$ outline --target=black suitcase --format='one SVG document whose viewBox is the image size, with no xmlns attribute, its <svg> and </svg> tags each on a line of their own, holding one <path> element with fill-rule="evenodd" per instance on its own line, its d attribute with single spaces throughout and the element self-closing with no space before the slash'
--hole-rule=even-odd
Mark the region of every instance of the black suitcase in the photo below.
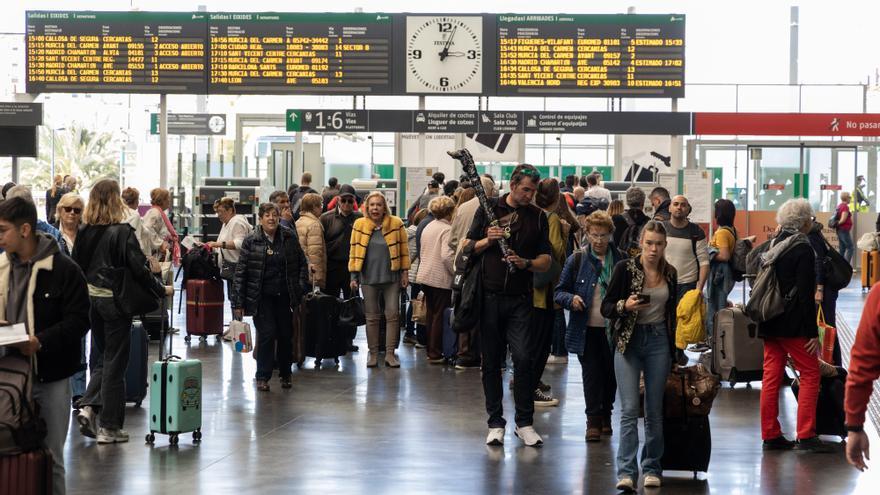
<svg viewBox="0 0 880 495">
<path fill-rule="evenodd" d="M 663 424 L 664 442 L 664 453 L 661 459 L 662 470 L 692 471 L 696 480 L 697 472 L 704 472 L 708 470 L 711 452 L 711 434 L 708 416 L 695 416 L 691 415 L 681 418 L 664 418 Z"/>
<path fill-rule="evenodd" d="M 314 290 L 306 295 L 303 302 L 304 318 L 302 327 L 304 355 L 316 358 L 315 368 L 320 368 L 320 360 L 331 358 L 338 363 L 339 357 L 345 355 L 348 351 L 348 337 L 346 328 L 337 325 L 339 314 L 339 301 L 337 297 L 322 293 Z"/>
<path fill-rule="evenodd" d="M 816 423 L 816 434 L 838 436 L 845 439 L 848 435 L 845 425 L 844 399 L 847 374 L 846 370 L 841 367 L 836 367 L 838 372 L 837 377 L 821 377 L 819 393 L 817 402 Z M 799 393 L 799 384 L 796 380 L 790 387 L 796 399 Z"/>
<path fill-rule="evenodd" d="M 141 316 L 140 320 L 148 334 L 151 341 L 159 341 L 162 328 L 170 328 L 170 321 L 167 310 L 160 308 L 153 312 Z"/>
<path fill-rule="evenodd" d="M 146 330 L 141 322 L 135 321 L 132 326 L 131 333 L 131 340 L 129 360 L 125 375 L 125 380 L 126 402 L 134 403 L 136 407 L 140 407 L 142 402 L 146 396 L 149 377 L 149 369 L 148 356 L 149 338 Z"/>
</svg>

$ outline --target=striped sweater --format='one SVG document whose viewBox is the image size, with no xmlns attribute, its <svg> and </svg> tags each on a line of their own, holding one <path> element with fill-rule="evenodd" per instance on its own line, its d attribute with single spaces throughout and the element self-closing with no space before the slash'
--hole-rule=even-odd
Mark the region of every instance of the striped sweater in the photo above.
<svg viewBox="0 0 880 495">
<path fill-rule="evenodd" d="M 391 263 L 391 271 L 409 270 L 410 264 L 407 236 L 402 220 L 394 215 L 385 215 L 382 224 L 382 234 L 388 246 Z M 363 217 L 357 219 L 353 225 L 350 244 L 351 248 L 348 266 L 349 272 L 361 272 L 367 249 L 375 224 L 370 218 Z"/>
</svg>

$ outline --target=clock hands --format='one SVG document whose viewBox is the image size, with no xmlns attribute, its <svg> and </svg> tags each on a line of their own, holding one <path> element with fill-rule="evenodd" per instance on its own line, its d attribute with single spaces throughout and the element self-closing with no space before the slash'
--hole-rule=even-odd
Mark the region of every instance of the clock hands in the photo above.
<svg viewBox="0 0 880 495">
<path fill-rule="evenodd" d="M 453 28 L 453 29 L 448 38 L 444 47 L 442 51 L 438 53 L 440 57 L 441 62 L 445 60 L 446 58 L 450 56 L 449 47 L 451 46 L 453 38 L 457 30 L 457 26 Z"/>
</svg>

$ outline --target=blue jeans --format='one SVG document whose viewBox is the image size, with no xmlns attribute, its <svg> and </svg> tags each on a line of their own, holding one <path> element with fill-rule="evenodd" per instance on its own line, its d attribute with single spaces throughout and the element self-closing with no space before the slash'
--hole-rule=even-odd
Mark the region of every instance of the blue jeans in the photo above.
<svg viewBox="0 0 880 495">
<path fill-rule="evenodd" d="M 854 252 L 854 246 L 850 230 L 836 230 L 839 242 L 839 252 L 851 265 Z"/>
<path fill-rule="evenodd" d="M 72 397 L 81 397 L 85 394 L 87 382 L 86 376 L 87 370 L 87 364 L 85 352 L 86 337 L 83 337 L 81 341 L 81 364 L 82 368 L 69 378 L 70 386 L 70 392 Z"/>
<path fill-rule="evenodd" d="M 663 400 L 666 382 L 671 366 L 671 357 L 668 337 L 664 323 L 652 325 L 636 325 L 624 355 L 616 351 L 614 357 L 614 366 L 618 390 L 621 401 L 620 438 L 617 456 L 617 470 L 618 478 L 627 477 L 637 480 L 639 473 L 636 457 L 639 445 L 638 421 L 640 402 L 640 392 L 639 388 L 640 374 L 644 371 L 645 383 L 645 444 L 642 453 L 642 469 L 645 474 L 653 474 L 658 476 L 662 474 L 661 460 L 664 448 L 663 429 Z"/>
<path fill-rule="evenodd" d="M 719 284 L 712 282 L 711 281 L 708 288 L 706 321 L 707 333 L 707 341 L 711 343 L 711 338 L 713 334 L 714 326 L 714 318 L 717 312 L 722 309 L 726 308 L 729 292 L 725 292 L 723 287 L 719 283 L 723 281 L 718 280 Z"/>
</svg>

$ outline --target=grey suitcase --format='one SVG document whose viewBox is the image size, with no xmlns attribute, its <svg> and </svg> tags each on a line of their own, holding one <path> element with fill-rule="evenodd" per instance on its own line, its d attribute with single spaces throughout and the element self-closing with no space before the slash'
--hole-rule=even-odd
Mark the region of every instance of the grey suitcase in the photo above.
<svg viewBox="0 0 880 495">
<path fill-rule="evenodd" d="M 750 319 L 739 306 L 719 310 L 715 316 L 712 340 L 712 369 L 713 373 L 720 375 L 722 381 L 728 381 L 732 387 L 739 382 L 761 381 L 763 372 L 763 340 L 759 338 L 757 324 Z"/>
</svg>

